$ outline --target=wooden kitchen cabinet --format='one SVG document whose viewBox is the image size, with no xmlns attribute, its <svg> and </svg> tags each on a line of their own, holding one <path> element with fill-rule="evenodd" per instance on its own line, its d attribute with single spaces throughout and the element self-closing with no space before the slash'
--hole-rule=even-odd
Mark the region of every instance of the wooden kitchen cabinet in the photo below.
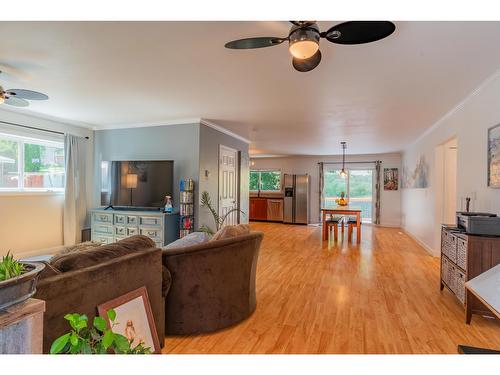
<svg viewBox="0 0 500 375">
<path fill-rule="evenodd" d="M 267 220 L 267 199 L 263 198 L 250 198 L 250 212 L 249 219 L 252 220 Z"/>
<path fill-rule="evenodd" d="M 267 220 L 270 221 L 283 221 L 283 199 L 267 199 Z"/>
</svg>

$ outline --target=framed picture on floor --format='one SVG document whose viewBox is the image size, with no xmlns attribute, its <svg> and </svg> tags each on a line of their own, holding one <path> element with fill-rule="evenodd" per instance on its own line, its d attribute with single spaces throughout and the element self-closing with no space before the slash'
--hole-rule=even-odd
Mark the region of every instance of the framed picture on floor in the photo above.
<svg viewBox="0 0 500 375">
<path fill-rule="evenodd" d="M 493 127 L 488 130 L 488 186 L 494 188 L 500 188 L 500 124 Z"/>
<path fill-rule="evenodd" d="M 399 180 L 398 168 L 384 168 L 384 190 L 398 190 Z"/>
<path fill-rule="evenodd" d="M 142 287 L 114 299 L 106 302 L 98 306 L 98 312 L 100 316 L 107 320 L 108 324 L 111 324 L 106 312 L 112 308 L 116 313 L 116 318 L 114 322 L 113 332 L 121 334 L 131 340 L 133 340 L 131 346 L 134 347 L 142 342 L 145 347 L 149 347 L 156 353 L 160 353 L 161 349 L 150 304 L 146 288 Z"/>
</svg>

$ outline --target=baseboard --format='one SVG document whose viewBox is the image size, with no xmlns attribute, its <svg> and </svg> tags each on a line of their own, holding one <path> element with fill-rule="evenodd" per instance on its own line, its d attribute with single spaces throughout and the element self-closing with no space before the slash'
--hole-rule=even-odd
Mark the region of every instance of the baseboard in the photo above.
<svg viewBox="0 0 500 375">
<path fill-rule="evenodd" d="M 431 256 L 435 257 L 439 257 L 439 254 L 436 254 L 433 249 L 426 244 L 407 230 L 403 228 L 401 228 L 402 231 L 412 239 L 416 242 L 428 252 Z"/>
</svg>

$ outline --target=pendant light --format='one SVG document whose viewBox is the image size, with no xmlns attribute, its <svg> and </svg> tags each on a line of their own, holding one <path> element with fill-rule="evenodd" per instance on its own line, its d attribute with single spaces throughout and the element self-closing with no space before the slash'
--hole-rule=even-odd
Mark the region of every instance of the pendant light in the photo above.
<svg viewBox="0 0 500 375">
<path fill-rule="evenodd" d="M 345 177 L 343 178 L 347 177 L 347 172 L 345 168 L 345 151 L 347 147 L 345 140 L 344 142 L 341 142 L 341 146 L 343 151 L 342 170 L 340 172 L 340 176 Z"/>
</svg>

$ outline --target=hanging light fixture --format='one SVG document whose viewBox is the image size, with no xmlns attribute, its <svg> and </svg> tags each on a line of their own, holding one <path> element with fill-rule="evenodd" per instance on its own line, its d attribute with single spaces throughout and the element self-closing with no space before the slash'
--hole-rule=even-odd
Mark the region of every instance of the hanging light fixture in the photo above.
<svg viewBox="0 0 500 375">
<path fill-rule="evenodd" d="M 340 172 L 340 176 L 345 177 L 347 176 L 347 172 L 345 168 L 345 151 L 347 147 L 347 145 L 345 141 L 340 143 L 343 151 L 342 168 L 342 169 Z"/>
</svg>

